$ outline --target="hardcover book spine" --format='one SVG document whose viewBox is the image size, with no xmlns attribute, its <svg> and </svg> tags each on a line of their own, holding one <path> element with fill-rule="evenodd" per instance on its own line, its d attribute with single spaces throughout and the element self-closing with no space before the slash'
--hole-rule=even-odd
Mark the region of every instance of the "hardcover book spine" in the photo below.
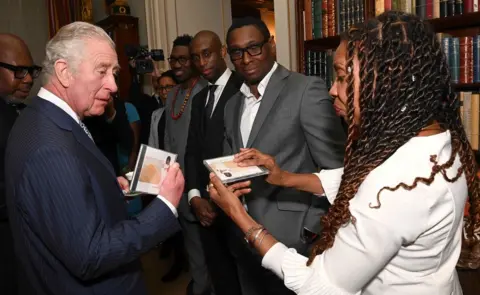
<svg viewBox="0 0 480 295">
<path fill-rule="evenodd" d="M 439 18 L 440 18 L 440 1 L 438 0 L 433 0 L 433 17 L 434 19 Z"/>
<path fill-rule="evenodd" d="M 314 29 L 314 37 L 317 38 L 321 38 L 323 37 L 322 30 L 322 0 L 314 0 L 314 19 L 313 23 Z"/>
<path fill-rule="evenodd" d="M 432 19 L 433 17 L 433 0 L 426 0 L 426 19 Z"/>
<path fill-rule="evenodd" d="M 455 0 L 447 0 L 447 16 L 454 16 L 456 12 L 455 9 Z"/>
<path fill-rule="evenodd" d="M 421 19 L 425 19 L 426 17 L 426 0 L 417 0 L 417 14 Z"/>
<path fill-rule="evenodd" d="M 440 0 L 440 17 L 447 17 L 448 15 L 448 9 L 447 0 Z"/>
<path fill-rule="evenodd" d="M 328 10 L 328 35 L 331 36 L 335 36 L 336 34 L 336 25 L 335 12 L 335 0 L 327 0 Z"/>
<path fill-rule="evenodd" d="M 455 83 L 459 83 L 459 65 L 460 61 L 459 48 L 459 39 L 454 37 L 451 40 L 450 56 L 451 60 L 451 70 L 452 82 Z"/>
<path fill-rule="evenodd" d="M 463 13 L 463 0 L 455 0 L 455 15 L 462 15 Z"/>
<path fill-rule="evenodd" d="M 322 0 L 322 32 L 323 37 L 328 37 L 328 13 L 327 9 L 328 5 L 327 4 L 327 0 Z"/>
<path fill-rule="evenodd" d="M 473 0 L 463 0 L 464 4 L 464 13 L 469 13 L 474 11 L 473 4 Z"/>
<path fill-rule="evenodd" d="M 478 35 L 473 37 L 473 48 L 472 52 L 473 74 L 474 75 L 473 79 L 474 83 L 480 83 L 480 35 Z"/>
</svg>

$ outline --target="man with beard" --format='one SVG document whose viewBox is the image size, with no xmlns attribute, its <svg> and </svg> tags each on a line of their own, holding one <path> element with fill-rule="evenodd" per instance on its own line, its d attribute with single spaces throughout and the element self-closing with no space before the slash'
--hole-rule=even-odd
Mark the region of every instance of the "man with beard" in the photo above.
<svg viewBox="0 0 480 295">
<path fill-rule="evenodd" d="M 190 119 L 192 104 L 195 95 L 207 85 L 206 81 L 197 75 L 193 67 L 191 60 L 189 47 L 193 37 L 187 35 L 183 35 L 178 37 L 174 40 L 171 54 L 168 60 L 176 78 L 179 84 L 168 93 L 165 108 L 165 150 L 174 153 L 178 155 L 177 160 L 182 170 L 184 169 L 184 162 Z M 180 201 L 179 210 L 179 219 L 184 235 L 186 250 L 188 257 L 192 279 L 188 289 L 188 293 L 197 295 L 202 294 L 208 294 L 210 290 L 210 281 L 203 251 L 200 240 L 199 231 L 199 225 L 197 219 L 192 213 L 188 204 L 187 196 L 185 194 Z"/>
<path fill-rule="evenodd" d="M 38 77 L 41 71 L 41 67 L 35 66 L 30 52 L 25 42 L 15 35 L 5 34 L 0 34 L 0 127 L 1 131 L 0 136 L 0 279 L 0 293 L 5 295 L 16 294 L 15 258 L 13 247 L 13 240 L 10 231 L 6 207 L 5 194 L 4 156 L 7 140 L 11 129 L 21 109 L 25 106 L 24 101 L 28 96 L 33 84 L 33 80 Z"/>
</svg>

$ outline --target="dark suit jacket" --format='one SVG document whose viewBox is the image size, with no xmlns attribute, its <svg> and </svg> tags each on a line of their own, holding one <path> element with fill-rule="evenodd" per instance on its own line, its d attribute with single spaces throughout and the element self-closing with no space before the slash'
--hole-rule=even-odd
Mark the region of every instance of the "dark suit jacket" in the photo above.
<svg viewBox="0 0 480 295">
<path fill-rule="evenodd" d="M 187 144 L 185 160 L 186 190 L 187 194 L 192 189 L 199 189 L 203 197 L 209 197 L 205 189 L 209 181 L 209 170 L 203 165 L 203 160 L 219 157 L 223 156 L 224 126 L 224 109 L 226 104 L 239 90 L 244 80 L 233 70 L 231 75 L 222 93 L 211 117 L 207 123 L 204 119 L 205 113 L 205 105 L 208 97 L 208 87 L 206 87 L 199 92 L 192 103 L 191 119 Z"/>
<path fill-rule="evenodd" d="M 249 136 L 248 142 L 244 143 L 241 136 L 240 123 L 245 96 L 240 92 L 228 102 L 225 108 L 225 127 L 226 137 L 224 154 L 229 155 L 239 152 L 240 147 L 251 147 L 274 157 L 281 169 L 295 173 L 312 173 L 322 169 L 338 168 L 343 166 L 344 151 L 346 135 L 342 127 L 340 118 L 336 116 L 324 82 L 316 77 L 307 77 L 301 74 L 289 71 L 279 64 L 267 86 Z M 309 243 L 303 234 L 305 228 L 315 232 L 321 232 L 320 218 L 328 209 L 329 205 L 326 198 L 320 198 L 308 193 L 297 191 L 293 189 L 276 187 L 268 184 L 261 176 L 252 180 L 252 191 L 246 198 L 249 214 L 268 229 L 271 234 L 288 246 L 296 248 L 300 253 L 305 253 Z"/>
<path fill-rule="evenodd" d="M 128 120 L 124 102 L 119 99 L 114 99 L 114 105 L 116 112 L 116 114 L 112 122 L 107 122 L 105 116 L 91 117 L 84 119 L 84 122 L 88 129 L 94 139 L 95 143 L 100 150 L 111 163 L 117 175 L 121 174 L 121 168 L 118 163 L 118 156 L 117 147 L 119 146 L 129 154 L 133 147 L 134 140 L 133 131 Z"/>
<path fill-rule="evenodd" d="M 160 103 L 158 103 L 156 98 L 152 96 L 149 96 L 145 94 L 138 94 L 132 101 L 136 108 L 139 114 L 141 122 L 140 143 L 143 144 L 148 144 L 150 132 L 152 113 L 159 108 L 164 106 Z"/>
<path fill-rule="evenodd" d="M 89 294 L 136 295 L 147 294 L 142 280 L 139 256 L 180 229 L 176 219 L 166 204 L 157 198 L 134 219 L 128 221 L 123 195 L 111 165 L 75 120 L 55 105 L 40 98 L 35 98 L 19 117 L 12 130 L 6 153 L 6 168 L 9 172 L 6 176 L 7 205 L 15 243 L 15 248 L 26 276 L 24 282 L 30 284 L 32 294 L 84 295 Z"/>
<path fill-rule="evenodd" d="M 12 106 L 7 104 L 5 100 L 0 96 L 0 222 L 6 220 L 7 220 L 6 197 L 5 196 L 5 151 L 9 134 L 12 127 L 18 115 L 16 109 Z"/>
</svg>

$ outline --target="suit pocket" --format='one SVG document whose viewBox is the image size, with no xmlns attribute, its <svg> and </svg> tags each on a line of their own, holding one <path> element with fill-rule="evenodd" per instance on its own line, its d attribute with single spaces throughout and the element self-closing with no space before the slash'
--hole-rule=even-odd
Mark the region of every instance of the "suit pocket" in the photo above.
<svg viewBox="0 0 480 295">
<path fill-rule="evenodd" d="M 288 189 L 283 189 L 276 195 L 278 209 L 284 211 L 288 211 L 303 212 L 307 211 L 310 205 L 310 200 L 311 196 L 310 194 L 287 188 Z"/>
<path fill-rule="evenodd" d="M 320 222 L 320 218 L 328 212 L 330 205 L 327 198 L 323 197 L 311 196 L 313 199 L 312 203 L 306 214 L 304 221 L 304 229 L 314 233 L 320 234 L 322 230 L 322 226 Z"/>
</svg>

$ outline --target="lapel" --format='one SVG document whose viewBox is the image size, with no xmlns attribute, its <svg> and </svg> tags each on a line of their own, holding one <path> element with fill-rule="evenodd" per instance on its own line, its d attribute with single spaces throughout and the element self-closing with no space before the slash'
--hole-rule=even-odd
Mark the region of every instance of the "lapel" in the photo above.
<svg viewBox="0 0 480 295">
<path fill-rule="evenodd" d="M 152 113 L 152 126 L 153 130 L 151 130 L 151 132 L 156 140 L 156 141 L 158 144 L 160 139 L 158 135 L 159 133 L 159 126 L 161 118 L 164 113 L 165 108 L 164 107 L 160 107 Z"/>
<path fill-rule="evenodd" d="M 212 115 L 212 119 L 216 116 L 220 116 L 220 114 L 223 118 L 223 112 L 221 111 L 224 107 L 227 101 L 239 91 L 239 87 L 237 85 L 236 79 L 235 72 L 232 71 L 232 73 L 224 88 L 222 93 Z"/>
<path fill-rule="evenodd" d="M 32 107 L 38 110 L 44 114 L 60 128 L 72 132 L 76 140 L 102 163 L 112 175 L 116 177 L 113 168 L 111 164 L 108 160 L 101 152 L 94 143 L 76 121 L 61 109 L 52 103 L 41 98 L 36 97 L 30 105 Z"/>
<path fill-rule="evenodd" d="M 279 64 L 277 68 L 271 77 L 266 88 L 261 101 L 259 109 L 254 121 L 249 137 L 248 142 L 246 147 L 250 148 L 254 142 L 260 130 L 270 111 L 274 105 L 280 93 L 286 84 L 284 80 L 291 74 L 287 69 L 280 65 Z"/>
<path fill-rule="evenodd" d="M 233 124 L 233 133 L 234 138 L 233 139 L 236 144 L 231 146 L 234 150 L 234 152 L 239 152 L 240 148 L 245 146 L 242 139 L 240 125 L 241 127 L 241 115 L 243 110 L 244 104 L 244 96 L 240 91 L 232 98 L 233 100 L 233 116 L 232 120 Z"/>
</svg>

